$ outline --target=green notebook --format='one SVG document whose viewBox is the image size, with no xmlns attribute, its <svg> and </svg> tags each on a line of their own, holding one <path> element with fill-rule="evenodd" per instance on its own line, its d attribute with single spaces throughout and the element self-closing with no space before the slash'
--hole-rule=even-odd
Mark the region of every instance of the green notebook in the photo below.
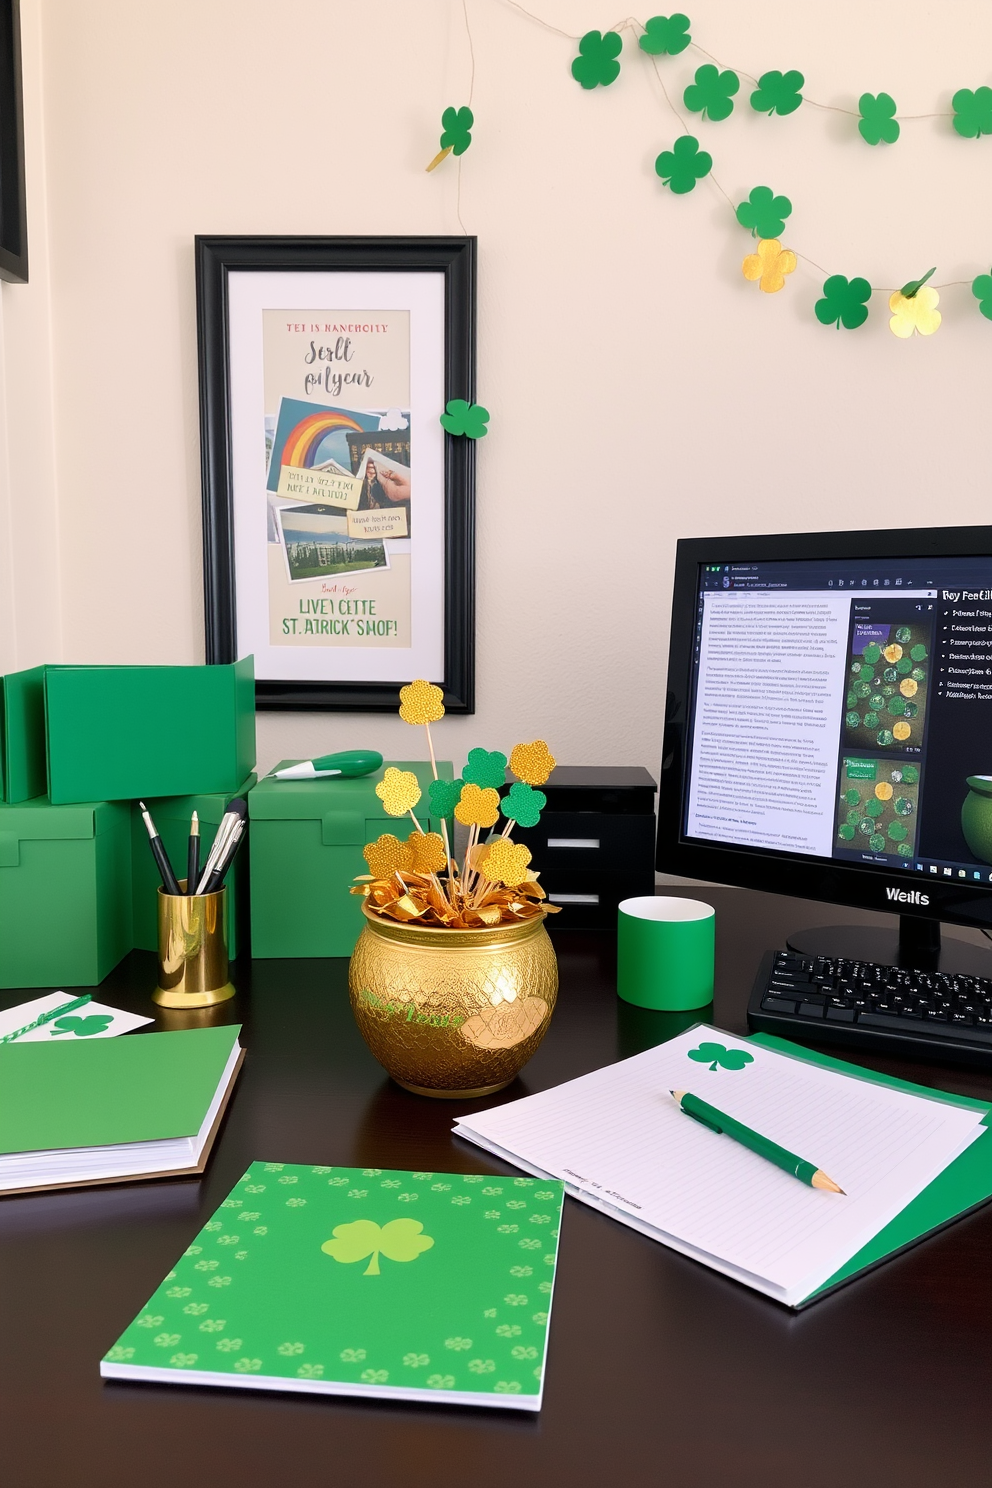
<svg viewBox="0 0 992 1488">
<path fill-rule="evenodd" d="M 527 1178 L 297 1165 L 255 1162 L 100 1364 L 102 1377 L 504 1407 L 537 1411 L 541 1399 L 564 1185 Z"/>
</svg>

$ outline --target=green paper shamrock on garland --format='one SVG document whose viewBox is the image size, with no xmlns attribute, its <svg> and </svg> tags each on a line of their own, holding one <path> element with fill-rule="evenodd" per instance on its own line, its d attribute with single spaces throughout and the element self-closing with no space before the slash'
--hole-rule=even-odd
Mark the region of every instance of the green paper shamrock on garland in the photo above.
<svg viewBox="0 0 992 1488">
<path fill-rule="evenodd" d="M 752 189 L 746 202 L 742 202 L 736 209 L 736 216 L 740 225 L 750 230 L 753 236 L 759 239 L 778 239 L 785 228 L 785 219 L 791 215 L 792 205 L 788 198 L 774 195 L 771 188 L 763 185 Z"/>
<path fill-rule="evenodd" d="M 465 782 L 473 784 L 483 789 L 490 788 L 501 789 L 505 782 L 505 775 L 507 764 L 507 756 L 499 751 L 489 752 L 482 748 L 474 748 L 469 751 L 466 765 L 463 771 L 463 778 Z"/>
<path fill-rule="evenodd" d="M 859 108 L 861 116 L 858 126 L 859 131 L 864 140 L 871 145 L 876 145 L 881 142 L 894 143 L 900 136 L 900 126 L 894 117 L 897 107 L 894 99 L 888 94 L 883 92 L 877 95 L 863 94 L 859 100 Z"/>
<path fill-rule="evenodd" d="M 923 287 L 936 271 L 936 265 L 925 274 L 917 280 L 911 280 L 904 284 L 899 292 L 904 298 L 915 298 L 922 287 Z"/>
<path fill-rule="evenodd" d="M 688 47 L 691 41 L 689 30 L 690 19 L 682 13 L 676 13 L 669 17 L 657 16 L 649 18 L 645 23 L 645 31 L 639 40 L 639 47 L 648 55 L 678 55 Z"/>
<path fill-rule="evenodd" d="M 452 781 L 442 780 L 432 780 L 429 786 L 429 796 L 431 815 L 440 817 L 450 818 L 461 795 L 463 782 L 460 778 Z"/>
<path fill-rule="evenodd" d="M 685 134 L 676 140 L 672 149 L 659 154 L 655 163 L 656 172 L 665 184 L 676 194 L 684 194 L 693 190 L 697 181 L 705 177 L 712 168 L 712 156 L 707 152 L 700 150 L 698 139 Z"/>
<path fill-rule="evenodd" d="M 992 88 L 984 85 L 975 90 L 960 89 L 952 96 L 952 107 L 954 111 L 953 127 L 963 138 L 977 138 L 984 134 L 992 134 Z"/>
<path fill-rule="evenodd" d="M 823 284 L 823 297 L 814 305 L 814 313 L 821 324 L 855 329 L 864 323 L 868 315 L 867 303 L 871 294 L 871 286 L 866 279 L 857 276 L 849 281 L 844 275 L 832 275 Z"/>
<path fill-rule="evenodd" d="M 584 89 L 592 89 L 598 86 L 608 86 L 616 80 L 620 71 L 620 63 L 616 60 L 622 49 L 622 37 L 614 31 L 608 31 L 604 34 L 594 29 L 583 35 L 579 42 L 579 56 L 574 59 L 571 65 L 571 73 Z"/>
<path fill-rule="evenodd" d="M 739 75 L 729 70 L 722 72 L 713 64 L 704 64 L 696 70 L 695 81 L 684 89 L 683 102 L 689 111 L 696 112 L 713 121 L 725 120 L 733 111 L 733 98 L 740 89 Z"/>
<path fill-rule="evenodd" d="M 471 143 L 471 129 L 474 123 L 474 116 L 470 108 L 466 106 L 461 108 L 448 107 L 441 113 L 442 131 L 439 142 L 441 149 L 426 168 L 428 172 L 433 171 L 450 153 L 459 156 L 465 152 Z"/>
<path fill-rule="evenodd" d="M 545 793 L 519 781 L 513 783 L 501 804 L 502 814 L 509 820 L 514 820 L 520 827 L 531 828 L 537 825 L 540 819 L 541 812 L 548 802 Z"/>
<path fill-rule="evenodd" d="M 708 1064 L 711 1071 L 715 1071 L 719 1067 L 729 1070 L 740 1070 L 753 1061 L 754 1056 L 746 1051 L 728 1048 L 718 1042 L 702 1042 L 698 1047 L 688 1052 L 688 1057 L 697 1062 Z"/>
<path fill-rule="evenodd" d="M 490 415 L 488 410 L 481 405 L 468 402 L 462 399 L 451 399 L 447 402 L 445 414 L 440 415 L 440 423 L 447 433 L 456 436 L 463 436 L 473 439 L 484 437 L 488 431 L 487 426 Z"/>
<path fill-rule="evenodd" d="M 788 115 L 795 111 L 803 102 L 801 90 L 805 80 L 803 74 L 793 69 L 785 73 L 773 70 L 762 74 L 758 80 L 758 88 L 750 94 L 750 105 L 755 111 L 770 114 Z"/>
<path fill-rule="evenodd" d="M 95 1014 L 81 1017 L 69 1015 L 63 1016 L 54 1021 L 52 1036 L 70 1033 L 80 1037 L 89 1037 L 104 1032 L 113 1020 L 113 1014 Z"/>
<path fill-rule="evenodd" d="M 992 320 L 992 273 L 978 275 L 973 281 L 971 286 L 973 295 L 978 299 L 979 303 L 978 307 L 980 312 L 985 318 Z"/>
</svg>

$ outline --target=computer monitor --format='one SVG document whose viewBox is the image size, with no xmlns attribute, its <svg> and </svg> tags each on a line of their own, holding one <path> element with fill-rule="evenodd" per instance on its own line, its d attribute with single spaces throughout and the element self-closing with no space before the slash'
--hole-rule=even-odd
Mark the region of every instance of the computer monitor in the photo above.
<svg viewBox="0 0 992 1488">
<path fill-rule="evenodd" d="M 992 526 L 687 539 L 677 545 L 666 724 L 659 799 L 658 870 L 899 915 L 899 935 L 844 925 L 790 936 L 792 950 L 992 975 L 992 950 L 940 935 L 940 921 L 992 930 Z"/>
</svg>

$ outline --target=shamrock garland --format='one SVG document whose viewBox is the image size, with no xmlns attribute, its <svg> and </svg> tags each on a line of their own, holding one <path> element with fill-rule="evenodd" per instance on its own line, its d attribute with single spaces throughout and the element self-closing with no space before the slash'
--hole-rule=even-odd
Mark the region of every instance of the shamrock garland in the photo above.
<svg viewBox="0 0 992 1488">
<path fill-rule="evenodd" d="M 471 143 L 471 130 L 474 124 L 474 115 L 469 107 L 465 106 L 460 108 L 449 107 L 444 110 L 441 117 L 442 131 L 439 142 L 441 149 L 426 168 L 427 172 L 432 171 L 452 152 L 456 157 L 464 153 Z"/>
<path fill-rule="evenodd" d="M 712 169 L 712 158 L 708 152 L 700 150 L 699 141 L 692 136 L 684 135 L 676 140 L 671 150 L 663 151 L 656 159 L 655 168 L 664 183 L 676 194 L 684 194 L 693 190 L 698 180 L 704 178 Z"/>
<path fill-rule="evenodd" d="M 871 294 L 871 287 L 868 281 L 860 277 L 849 280 L 844 275 L 832 275 L 823 284 L 823 297 L 815 303 L 814 312 L 821 324 L 852 329 L 864 323 L 868 315 L 867 302 Z"/>
<path fill-rule="evenodd" d="M 484 437 L 488 431 L 489 411 L 481 405 L 470 403 L 462 399 L 449 399 L 445 411 L 440 417 L 440 423 L 447 433 L 456 436 L 463 436 L 474 440 Z"/>
<path fill-rule="evenodd" d="M 792 214 L 792 204 L 786 196 L 775 196 L 768 186 L 759 186 L 752 189 L 746 202 L 742 202 L 736 209 L 736 216 L 740 225 L 749 229 L 756 238 L 777 238 L 784 229 L 786 219 Z"/>
<path fill-rule="evenodd" d="M 579 41 L 579 56 L 574 59 L 571 65 L 572 75 L 584 89 L 592 89 L 598 86 L 607 86 L 614 82 L 620 73 L 620 63 L 615 60 L 620 54 L 623 45 L 621 36 L 612 30 L 604 34 L 594 30 L 586 33 Z"/>
<path fill-rule="evenodd" d="M 749 96 L 752 110 L 768 114 L 788 115 L 797 110 L 803 101 L 801 90 L 805 82 L 803 74 L 794 70 L 784 73 L 773 70 L 762 74 L 758 80 L 758 88 Z"/>
<path fill-rule="evenodd" d="M 900 126 L 894 117 L 896 113 L 896 102 L 890 95 L 884 92 L 877 95 L 866 93 L 860 96 L 859 109 L 861 116 L 858 127 L 863 139 L 870 145 L 881 143 L 893 143 L 899 138 Z"/>
<path fill-rule="evenodd" d="M 687 109 L 713 121 L 720 121 L 730 116 L 734 107 L 733 99 L 740 89 L 740 80 L 736 73 L 730 70 L 722 72 L 713 64 L 705 64 L 696 70 L 694 83 L 684 89 L 683 101 Z"/>
<path fill-rule="evenodd" d="M 952 96 L 952 107 L 954 111 L 953 126 L 958 134 L 965 138 L 977 138 L 983 135 L 992 134 L 992 88 L 984 85 L 975 90 L 961 89 Z"/>
</svg>

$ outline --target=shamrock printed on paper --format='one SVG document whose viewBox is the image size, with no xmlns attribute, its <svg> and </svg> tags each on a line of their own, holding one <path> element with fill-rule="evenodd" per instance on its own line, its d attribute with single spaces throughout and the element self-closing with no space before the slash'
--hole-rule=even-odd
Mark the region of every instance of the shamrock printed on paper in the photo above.
<svg viewBox="0 0 992 1488">
<path fill-rule="evenodd" d="M 758 186 L 752 189 L 746 202 L 740 203 L 736 209 L 736 217 L 741 226 L 751 231 L 752 235 L 759 239 L 777 239 L 784 229 L 786 219 L 792 214 L 792 203 L 787 197 L 774 194 L 770 187 Z"/>
<path fill-rule="evenodd" d="M 855 329 L 864 323 L 868 315 L 867 302 L 871 295 L 871 286 L 865 278 L 858 277 L 848 280 L 844 275 L 832 275 L 823 283 L 823 297 L 814 305 L 814 313 L 821 324 Z"/>
<path fill-rule="evenodd" d="M 377 1370 L 373 1369 L 366 1369 L 360 1376 L 362 1382 L 370 1384 L 383 1384 L 387 1382 L 388 1378 L 388 1371 L 381 1369 Z"/>
<path fill-rule="evenodd" d="M 460 798 L 454 809 L 454 815 L 458 821 L 467 826 L 475 825 L 487 828 L 494 826 L 499 815 L 500 801 L 498 792 L 493 788 L 483 789 L 470 782 L 463 786 Z"/>
<path fill-rule="evenodd" d="M 983 135 L 992 134 L 992 87 L 981 86 L 975 90 L 960 89 L 952 96 L 953 126 L 958 134 L 965 138 L 977 138 Z"/>
<path fill-rule="evenodd" d="M 422 792 L 414 772 L 406 771 L 391 766 L 386 769 L 383 779 L 375 787 L 375 793 L 381 799 L 388 814 L 395 816 L 402 816 L 412 809 L 420 800 Z"/>
<path fill-rule="evenodd" d="M 429 789 L 430 810 L 432 815 L 446 818 L 451 816 L 460 797 L 463 781 L 460 777 L 452 781 L 438 779 L 430 782 Z"/>
<path fill-rule="evenodd" d="M 455 1377 L 452 1375 L 433 1374 L 427 1378 L 426 1382 L 429 1387 L 435 1389 L 453 1389 L 455 1384 Z"/>
<path fill-rule="evenodd" d="M 427 1354 L 410 1352 L 404 1355 L 402 1362 L 405 1367 L 416 1368 L 429 1366 L 430 1362 L 430 1358 Z"/>
<path fill-rule="evenodd" d="M 731 70 L 720 71 L 714 64 L 705 64 L 696 69 L 694 82 L 686 87 L 683 94 L 684 105 L 689 111 L 698 113 L 712 121 L 721 121 L 730 116 L 734 107 L 733 99 L 740 89 L 740 80 L 737 74 Z"/>
<path fill-rule="evenodd" d="M 861 116 L 858 126 L 862 138 L 870 145 L 881 143 L 894 143 L 900 136 L 900 125 L 895 118 L 896 108 L 895 100 L 888 94 L 883 92 L 877 95 L 866 93 L 859 98 L 859 109 Z"/>
<path fill-rule="evenodd" d="M 540 819 L 541 812 L 547 803 L 546 794 L 519 780 L 514 782 L 503 799 L 501 809 L 505 819 L 516 821 L 522 828 L 531 828 L 537 825 Z"/>
<path fill-rule="evenodd" d="M 487 751 L 481 748 L 473 748 L 468 753 L 466 765 L 462 773 L 465 781 L 483 788 L 500 788 L 504 785 L 507 762 L 507 756 L 499 751 Z"/>
<path fill-rule="evenodd" d="M 678 55 L 688 47 L 691 41 L 691 35 L 689 31 L 690 19 L 682 13 L 675 13 L 669 17 L 656 15 L 645 22 L 644 34 L 639 38 L 639 47 L 648 55 Z"/>
<path fill-rule="evenodd" d="M 445 714 L 442 688 L 423 679 L 417 679 L 400 689 L 399 717 L 410 725 L 426 725 L 440 720 Z"/>
<path fill-rule="evenodd" d="M 488 879 L 501 882 L 508 887 L 514 887 L 526 881 L 528 867 L 532 854 L 525 844 L 515 844 L 504 838 L 499 838 L 490 844 L 484 863 L 483 872 Z"/>
<path fill-rule="evenodd" d="M 656 173 L 674 194 L 685 194 L 693 190 L 698 180 L 703 179 L 712 169 L 712 158 L 709 153 L 700 149 L 698 140 L 691 135 L 683 135 L 676 140 L 671 150 L 662 151 L 655 160 Z"/>
<path fill-rule="evenodd" d="M 388 878 L 397 870 L 410 870 L 414 865 L 414 849 L 411 841 L 401 842 L 391 834 L 382 834 L 376 841 L 368 844 L 363 849 L 363 855 L 373 876 L 377 878 Z"/>
<path fill-rule="evenodd" d="M 776 238 L 759 240 L 756 252 L 745 257 L 742 264 L 742 273 L 747 280 L 759 282 L 759 288 L 766 293 L 776 293 L 784 287 L 785 276 L 794 272 L 797 262 L 795 253 L 783 247 Z"/>
<path fill-rule="evenodd" d="M 720 1043 L 712 1042 L 703 1042 L 695 1049 L 688 1051 L 688 1057 L 696 1062 L 708 1064 L 711 1071 L 715 1071 L 719 1068 L 735 1071 L 742 1069 L 753 1060 L 754 1056 L 746 1051 L 728 1048 Z"/>
<path fill-rule="evenodd" d="M 509 768 L 520 780 L 532 786 L 538 786 L 545 783 L 556 766 L 556 761 L 544 740 L 537 740 L 530 743 L 522 743 L 515 746 L 510 755 Z"/>
<path fill-rule="evenodd" d="M 979 302 L 978 307 L 981 314 L 992 321 L 992 273 L 979 275 L 973 280 L 971 288 L 973 294 Z"/>
<path fill-rule="evenodd" d="M 579 42 L 579 55 L 572 61 L 571 68 L 572 77 L 586 90 L 600 86 L 607 86 L 613 83 L 619 75 L 621 64 L 617 61 L 622 49 L 622 37 L 617 33 L 609 30 L 604 34 L 595 29 L 584 34 Z"/>
<path fill-rule="evenodd" d="M 92 1014 L 84 1017 L 70 1015 L 66 1015 L 54 1020 L 52 1036 L 70 1033 L 79 1037 L 89 1037 L 103 1032 L 113 1021 L 113 1014 Z"/>
<path fill-rule="evenodd" d="M 761 75 L 758 80 L 758 88 L 751 93 L 750 104 L 755 111 L 770 114 L 788 115 L 797 110 L 803 100 L 801 91 L 805 81 L 803 74 L 795 69 L 784 73 L 777 70 L 771 70 Z"/>
<path fill-rule="evenodd" d="M 363 1275 L 380 1275 L 379 1258 L 380 1254 L 395 1262 L 411 1262 L 435 1244 L 433 1238 L 423 1234 L 423 1223 L 404 1218 L 390 1221 L 382 1227 L 370 1220 L 358 1220 L 336 1226 L 332 1238 L 322 1244 L 321 1250 L 341 1263 L 350 1264 L 372 1257 Z"/>
<path fill-rule="evenodd" d="M 454 436 L 462 436 L 473 439 L 484 437 L 488 431 L 489 411 L 481 405 L 470 403 L 462 399 L 454 398 L 447 401 L 445 414 L 440 415 L 440 423 L 446 432 Z"/>
</svg>

